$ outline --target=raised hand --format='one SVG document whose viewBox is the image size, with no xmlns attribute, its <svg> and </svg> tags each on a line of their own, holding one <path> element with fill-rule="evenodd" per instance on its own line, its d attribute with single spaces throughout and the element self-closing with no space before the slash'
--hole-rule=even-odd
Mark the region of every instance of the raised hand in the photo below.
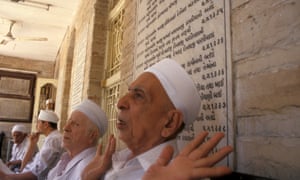
<svg viewBox="0 0 300 180">
<path fill-rule="evenodd" d="M 21 164 L 20 171 L 22 171 L 26 166 L 33 158 L 37 144 L 37 143 L 39 139 L 40 133 L 38 132 L 34 132 L 36 133 L 31 133 L 29 136 L 29 145 L 27 149 Z"/>
<path fill-rule="evenodd" d="M 38 132 L 34 132 L 36 133 L 31 133 L 29 136 L 30 144 L 37 144 L 37 143 L 39 139 L 40 133 Z"/>
<path fill-rule="evenodd" d="M 202 132 L 193 140 L 185 146 L 178 156 L 170 162 L 172 157 L 173 151 L 172 147 L 168 146 L 164 149 L 158 158 L 156 162 L 148 169 L 143 177 L 143 180 L 180 179 L 194 179 L 210 177 L 217 177 L 225 175 L 231 173 L 231 169 L 229 167 L 223 166 L 214 167 L 215 164 L 220 161 L 226 156 L 233 150 L 231 146 L 225 146 L 215 153 L 210 155 L 209 153 L 219 142 L 225 135 L 222 133 L 216 133 L 211 139 L 204 143 L 205 137 L 209 134 L 206 132 Z"/>
<path fill-rule="evenodd" d="M 92 161 L 86 166 L 81 176 L 82 180 L 97 180 L 106 173 L 106 171 L 110 169 L 112 161 L 112 156 L 115 151 L 116 145 L 116 140 L 112 134 L 109 138 L 109 141 L 106 147 L 104 154 L 102 156 L 102 144 L 101 144 L 98 146 L 96 154 Z"/>
</svg>

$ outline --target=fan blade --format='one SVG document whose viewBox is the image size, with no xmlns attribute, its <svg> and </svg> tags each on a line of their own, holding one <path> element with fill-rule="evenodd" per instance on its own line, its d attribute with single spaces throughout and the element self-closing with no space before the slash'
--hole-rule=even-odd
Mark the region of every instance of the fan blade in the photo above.
<svg viewBox="0 0 300 180">
<path fill-rule="evenodd" d="M 9 42 L 7 40 L 3 39 L 2 39 L 0 43 L 1 45 L 5 45 Z"/>
<path fill-rule="evenodd" d="M 12 29 L 14 25 L 14 24 L 17 22 L 12 20 L 10 24 L 9 30 L 7 34 L 7 36 L 12 36 Z"/>
<path fill-rule="evenodd" d="M 9 29 L 6 35 L 3 36 L 3 40 L 0 41 L 0 44 L 5 45 L 9 42 L 12 41 L 16 40 L 21 41 L 48 41 L 48 38 L 44 37 L 14 37 L 12 33 L 13 26 L 15 25 L 16 21 L 12 20 L 11 19 Z"/>
<path fill-rule="evenodd" d="M 17 37 L 16 40 L 23 41 L 48 41 L 48 38 L 44 37 Z"/>
<path fill-rule="evenodd" d="M 11 20 L 10 23 L 9 30 L 5 35 L 4 34 L 0 43 L 1 45 L 5 45 L 9 42 L 15 40 L 15 39 L 12 34 L 12 29 L 14 25 L 16 22 L 16 21 Z"/>
</svg>

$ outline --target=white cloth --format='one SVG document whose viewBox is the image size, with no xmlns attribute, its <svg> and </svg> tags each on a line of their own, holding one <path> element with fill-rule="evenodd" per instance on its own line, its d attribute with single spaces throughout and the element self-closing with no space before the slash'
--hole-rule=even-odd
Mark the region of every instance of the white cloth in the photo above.
<svg viewBox="0 0 300 180">
<path fill-rule="evenodd" d="M 28 133 L 28 132 L 27 128 L 23 125 L 22 124 L 18 124 L 13 127 L 11 132 L 13 133 L 16 132 Z"/>
<path fill-rule="evenodd" d="M 147 169 L 154 163 L 164 147 L 169 144 L 170 145 L 174 148 L 174 153 L 173 157 L 178 154 L 177 145 L 176 140 L 171 140 L 159 145 L 140 155 L 128 161 L 127 162 L 127 158 L 131 153 L 131 151 L 127 148 L 121 151 L 114 154 L 112 158 L 112 169 L 106 173 L 104 180 L 136 180 L 141 179 Z"/>
<path fill-rule="evenodd" d="M 54 111 L 50 110 L 41 110 L 38 117 L 38 120 L 41 120 L 49 122 L 56 123 L 56 124 L 58 123 L 59 119 L 57 115 Z"/>
<path fill-rule="evenodd" d="M 85 150 L 71 159 L 68 153 L 67 152 L 63 154 L 61 159 L 53 169 L 49 172 L 47 180 L 77 180 L 81 179 L 81 174 L 84 169 L 93 158 L 95 155 L 96 151 L 96 147 L 92 147 Z"/>
<path fill-rule="evenodd" d="M 73 108 L 73 111 L 78 111 L 82 112 L 85 116 L 87 116 L 89 120 L 93 122 L 98 128 L 100 132 L 101 136 L 103 136 L 106 132 L 108 125 L 108 121 L 105 113 L 96 103 L 91 100 L 87 99 L 85 99 L 78 105 Z"/>
<path fill-rule="evenodd" d="M 10 161 L 12 161 L 21 160 L 22 161 L 24 157 L 29 145 L 29 141 L 28 137 L 25 137 L 23 141 L 18 145 L 14 143 L 12 149 Z M 34 151 L 34 155 L 38 152 L 38 148 L 37 145 Z M 19 167 L 16 167 L 16 168 L 12 170 L 16 172 L 20 171 L 19 170 Z"/>
<path fill-rule="evenodd" d="M 155 75 L 160 82 L 175 107 L 180 110 L 183 114 L 183 120 L 186 125 L 192 124 L 196 118 L 200 109 L 200 97 L 197 89 L 194 82 L 191 77 L 181 65 L 174 60 L 170 59 L 163 59 L 146 70 L 145 72 L 149 72 Z"/>
<path fill-rule="evenodd" d="M 26 165 L 26 166 L 22 172 L 25 172 L 30 171 L 40 179 L 44 180 L 47 176 L 49 170 L 53 168 L 59 160 L 61 155 L 63 151 L 62 144 L 62 135 L 56 130 L 54 130 L 46 137 L 41 149 L 40 150 L 36 155 L 34 158 L 33 162 L 30 163 Z"/>
<path fill-rule="evenodd" d="M 14 174 L 14 172 L 9 169 L 6 165 L 6 163 L 5 165 L 0 157 L 0 170 L 5 173 L 8 174 Z"/>
<path fill-rule="evenodd" d="M 11 155 L 10 161 L 21 160 L 23 159 L 29 145 L 29 141 L 28 137 L 25 137 L 23 141 L 18 145 L 15 143 L 13 145 Z"/>
</svg>

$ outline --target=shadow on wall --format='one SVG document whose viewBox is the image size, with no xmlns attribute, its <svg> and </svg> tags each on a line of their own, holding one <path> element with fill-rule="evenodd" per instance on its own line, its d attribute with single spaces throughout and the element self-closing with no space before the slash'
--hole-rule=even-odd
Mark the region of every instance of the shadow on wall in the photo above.
<svg viewBox="0 0 300 180">
<path fill-rule="evenodd" d="M 2 156 L 2 148 L 4 140 L 5 134 L 6 133 L 2 132 L 0 134 L 0 159 Z"/>
<path fill-rule="evenodd" d="M 231 174 L 226 176 L 215 178 L 211 178 L 211 180 L 274 180 L 276 179 L 264 178 L 266 177 L 261 177 L 250 175 L 234 172 Z"/>
</svg>

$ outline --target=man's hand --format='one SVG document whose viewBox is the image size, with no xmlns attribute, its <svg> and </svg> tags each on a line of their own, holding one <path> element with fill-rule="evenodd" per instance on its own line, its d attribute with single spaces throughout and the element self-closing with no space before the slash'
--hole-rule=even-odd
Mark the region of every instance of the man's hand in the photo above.
<svg viewBox="0 0 300 180">
<path fill-rule="evenodd" d="M 231 168 L 224 166 L 212 167 L 230 153 L 233 149 L 229 146 L 225 146 L 215 153 L 210 155 L 209 153 L 219 142 L 225 135 L 222 133 L 216 133 L 211 139 L 204 143 L 205 138 L 208 134 L 207 131 L 199 134 L 196 138 L 186 145 L 180 153 L 174 160 L 170 162 L 171 158 L 172 158 L 173 150 L 171 146 L 167 146 L 162 152 L 155 163 L 148 169 L 143 177 L 143 180 L 149 180 L 174 179 L 172 180 L 181 179 L 193 179 L 211 177 L 217 177 L 225 175 L 231 173 Z"/>
<path fill-rule="evenodd" d="M 29 146 L 27 148 L 26 152 L 24 156 L 21 164 L 20 171 L 24 171 L 23 170 L 26 166 L 33 158 L 35 152 L 36 146 L 37 148 L 37 143 L 39 139 L 40 133 L 38 132 L 34 132 L 36 133 L 31 133 L 29 136 Z"/>
<path fill-rule="evenodd" d="M 16 166 L 21 165 L 22 161 L 20 160 L 12 160 L 14 161 L 10 161 L 5 164 L 10 168 L 12 166 Z"/>
<path fill-rule="evenodd" d="M 98 146 L 96 154 L 92 161 L 86 166 L 81 176 L 82 180 L 97 180 L 106 173 L 106 171 L 110 169 L 112 161 L 112 156 L 115 151 L 116 145 L 116 140 L 112 134 L 109 138 L 108 145 L 107 143 L 106 149 L 103 155 L 102 154 L 102 144 L 101 144 Z"/>
<path fill-rule="evenodd" d="M 30 144 L 31 144 L 34 145 L 32 144 L 36 145 L 39 139 L 40 133 L 38 132 L 36 132 L 29 135 Z"/>
</svg>

